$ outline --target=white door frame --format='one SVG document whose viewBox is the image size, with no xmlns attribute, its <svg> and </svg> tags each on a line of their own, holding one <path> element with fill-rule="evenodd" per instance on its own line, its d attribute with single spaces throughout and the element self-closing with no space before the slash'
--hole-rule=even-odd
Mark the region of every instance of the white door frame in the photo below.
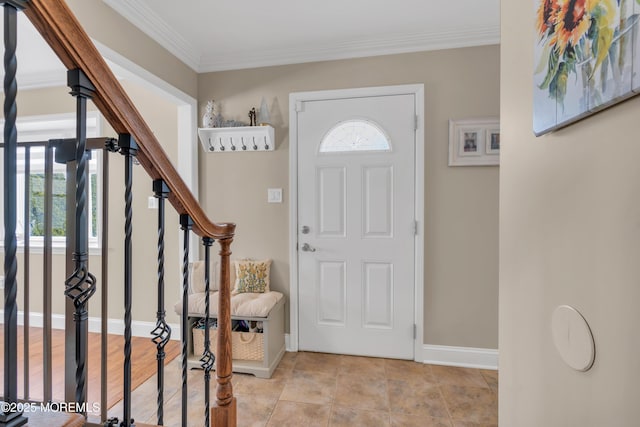
<svg viewBox="0 0 640 427">
<path fill-rule="evenodd" d="M 364 97 L 400 95 L 411 94 L 415 96 L 416 126 L 415 139 L 415 218 L 417 222 L 417 231 L 414 242 L 415 254 L 415 293 L 414 320 L 416 327 L 416 334 L 414 340 L 414 360 L 422 362 L 424 319 L 423 309 L 424 297 L 424 155 L 424 85 L 420 84 L 306 92 L 290 93 L 289 100 L 289 173 L 290 227 L 289 231 L 290 267 L 290 330 L 288 351 L 298 351 L 299 335 L 299 312 L 298 253 L 297 248 L 298 236 L 298 144 L 297 113 L 301 108 L 302 102 L 324 100 Z"/>
</svg>

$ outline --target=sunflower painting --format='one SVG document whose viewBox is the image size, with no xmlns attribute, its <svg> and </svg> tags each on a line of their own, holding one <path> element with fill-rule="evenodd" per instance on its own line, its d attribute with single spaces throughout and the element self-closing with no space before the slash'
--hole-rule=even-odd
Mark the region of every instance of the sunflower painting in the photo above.
<svg viewBox="0 0 640 427">
<path fill-rule="evenodd" d="M 533 126 L 535 135 L 540 135 L 568 124 L 633 95 L 636 89 L 640 90 L 640 73 L 640 45 L 638 41 L 638 15 L 640 11 L 640 0 L 534 0 L 536 18 L 535 27 L 534 99 Z"/>
</svg>

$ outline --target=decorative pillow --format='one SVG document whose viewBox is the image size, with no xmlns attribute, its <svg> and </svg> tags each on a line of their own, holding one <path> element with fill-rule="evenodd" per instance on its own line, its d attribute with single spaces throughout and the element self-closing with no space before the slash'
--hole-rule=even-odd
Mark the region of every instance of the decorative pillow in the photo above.
<svg viewBox="0 0 640 427">
<path fill-rule="evenodd" d="M 234 293 L 260 293 L 269 292 L 270 278 L 269 280 L 271 260 L 267 259 L 262 261 L 244 260 L 235 261 L 235 270 L 236 276 Z"/>
<path fill-rule="evenodd" d="M 189 281 L 190 293 L 201 293 L 205 292 L 205 265 L 204 261 L 195 261 L 189 264 Z M 217 278 L 219 274 L 216 262 L 212 262 L 210 273 L 210 284 L 209 282 L 210 292 L 217 290 L 217 285 L 218 281 Z"/>
</svg>

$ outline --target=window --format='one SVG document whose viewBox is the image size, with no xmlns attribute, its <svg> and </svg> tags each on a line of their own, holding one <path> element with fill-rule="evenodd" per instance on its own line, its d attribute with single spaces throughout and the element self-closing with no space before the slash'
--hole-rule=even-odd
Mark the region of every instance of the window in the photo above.
<svg viewBox="0 0 640 427">
<path fill-rule="evenodd" d="M 342 122 L 335 126 L 324 136 L 319 149 L 320 153 L 350 152 L 363 151 L 391 151 L 391 146 L 389 140 L 383 131 L 377 125 L 370 121 L 357 119 L 359 120 L 350 120 Z"/>
<path fill-rule="evenodd" d="M 30 186 L 29 201 L 30 212 L 28 217 L 30 238 L 30 245 L 34 247 L 43 246 L 44 231 L 45 147 L 30 147 L 30 172 L 28 177 Z M 17 124 L 19 142 L 45 141 L 49 139 L 75 137 L 75 113 L 62 115 L 19 118 Z M 66 241 L 66 165 L 53 162 L 53 235 L 52 239 L 54 248 L 64 248 Z M 89 231 L 89 248 L 99 248 L 99 208 L 101 188 L 99 177 L 102 152 L 93 150 L 89 166 L 89 195 L 88 199 Z M 25 223 L 25 173 L 26 169 L 25 148 L 19 146 L 17 169 L 17 224 L 16 233 L 19 246 L 24 245 Z M 88 112 L 87 117 L 87 137 L 99 136 L 100 131 L 100 120 L 97 112 Z M 4 230 L 0 228 L 2 240 L 0 245 L 4 245 Z M 0 181 L 4 178 L 0 175 Z"/>
</svg>

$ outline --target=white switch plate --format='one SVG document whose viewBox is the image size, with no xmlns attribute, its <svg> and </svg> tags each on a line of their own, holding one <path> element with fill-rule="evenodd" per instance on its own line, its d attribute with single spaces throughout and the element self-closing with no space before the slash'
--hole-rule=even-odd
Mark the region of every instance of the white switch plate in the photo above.
<svg viewBox="0 0 640 427">
<path fill-rule="evenodd" d="M 158 209 L 158 200 L 157 198 L 153 196 L 149 196 L 148 199 L 148 208 L 151 209 Z"/>
<path fill-rule="evenodd" d="M 268 203 L 282 203 L 282 189 L 280 188 L 269 188 L 268 191 Z"/>
</svg>

